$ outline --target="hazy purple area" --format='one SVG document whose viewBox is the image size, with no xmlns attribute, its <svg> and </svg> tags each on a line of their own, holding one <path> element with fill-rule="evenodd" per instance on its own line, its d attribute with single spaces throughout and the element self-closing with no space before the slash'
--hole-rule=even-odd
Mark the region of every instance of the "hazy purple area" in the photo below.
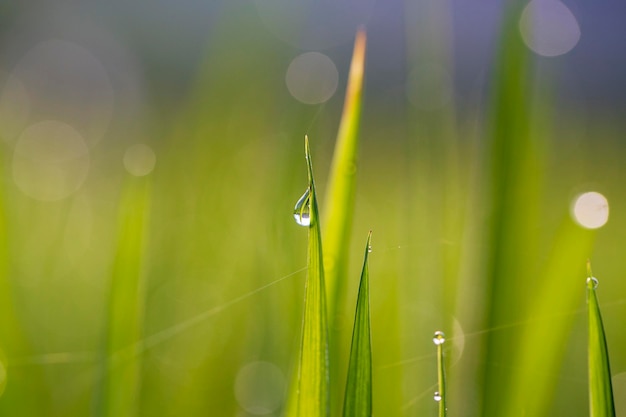
<svg viewBox="0 0 626 417">
<path fill-rule="evenodd" d="M 26 2 L 0 7 L 0 45 L 4 56 L 11 50 L 12 34 L 26 22 L 38 21 L 44 22 L 60 10 L 79 16 L 110 32 L 135 55 L 153 82 L 173 91 L 186 86 L 208 43 L 214 41 L 211 29 L 218 20 L 233 18 L 233 24 L 238 24 L 237 15 L 254 8 L 253 0 L 222 0 L 218 1 L 198 0 L 110 0 L 104 1 L 65 2 Z M 551 71 L 558 71 L 561 95 L 567 99 L 584 100 L 596 104 L 624 104 L 626 99 L 626 2 L 619 0 L 565 0 L 566 4 L 577 18 L 582 34 L 579 44 L 568 54 L 554 58 L 538 58 L 539 65 Z M 451 0 L 450 5 L 452 16 L 455 80 L 457 93 L 461 98 L 483 83 L 492 65 L 492 55 L 498 42 L 497 38 L 503 1 L 495 0 Z M 401 89 L 406 76 L 406 2 L 401 0 L 377 0 L 367 24 L 369 34 L 368 87 L 371 94 L 388 93 Z M 344 56 L 351 49 L 351 44 L 347 42 L 323 51 L 333 58 Z M 322 24 L 323 16 L 314 16 L 307 23 L 313 26 Z M 347 59 L 336 59 L 341 71 L 347 63 Z M 361 3 L 345 0 L 346 5 Z M 416 4 L 429 3 L 417 0 Z"/>
</svg>

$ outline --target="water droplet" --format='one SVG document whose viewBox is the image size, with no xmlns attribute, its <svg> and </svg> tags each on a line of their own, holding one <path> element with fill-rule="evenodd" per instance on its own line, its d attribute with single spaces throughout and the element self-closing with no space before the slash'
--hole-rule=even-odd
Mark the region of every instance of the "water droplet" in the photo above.
<svg viewBox="0 0 626 417">
<path fill-rule="evenodd" d="M 444 333 L 440 331 L 436 331 L 434 334 L 433 339 L 433 343 L 436 345 L 442 345 L 445 341 L 445 335 Z"/>
<path fill-rule="evenodd" d="M 297 224 L 301 226 L 307 227 L 311 225 L 310 212 L 310 190 L 309 187 L 297 202 L 294 209 L 294 218 Z"/>
<path fill-rule="evenodd" d="M 587 280 L 587 284 L 588 288 L 595 289 L 598 287 L 599 282 L 597 278 L 593 277 L 588 277 Z"/>
<path fill-rule="evenodd" d="M 438 391 L 437 390 L 434 394 L 434 400 L 438 402 L 442 400 L 442 397 Z"/>
<path fill-rule="evenodd" d="M 372 251 L 372 246 L 370 245 L 369 244 L 367 250 L 370 254 Z"/>
</svg>

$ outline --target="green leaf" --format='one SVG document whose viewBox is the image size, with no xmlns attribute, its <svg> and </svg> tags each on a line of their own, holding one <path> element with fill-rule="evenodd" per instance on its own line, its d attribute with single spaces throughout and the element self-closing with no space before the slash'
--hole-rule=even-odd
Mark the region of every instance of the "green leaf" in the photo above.
<svg viewBox="0 0 626 417">
<path fill-rule="evenodd" d="M 142 337 L 144 300 L 142 272 L 150 198 L 149 185 L 146 178 L 129 178 L 120 203 L 117 244 L 113 267 L 108 306 L 108 332 L 106 337 L 104 366 L 99 409 L 100 415 L 104 417 L 129 417 L 137 414 L 141 377 L 141 359 L 137 354 L 135 347 Z"/>
<path fill-rule="evenodd" d="M 354 324 L 344 403 L 343 416 L 348 417 L 368 417 L 372 415 L 372 361 L 369 293 L 369 275 L 368 258 L 371 247 L 371 230 L 368 235 L 359 289 Z"/>
<path fill-rule="evenodd" d="M 587 296 L 589 329 L 588 342 L 588 361 L 590 416 L 595 417 L 606 417 L 615 416 L 615 409 L 612 390 L 611 375 L 608 351 L 600 310 L 596 293 L 598 283 L 597 279 L 592 276 L 590 267 L 588 263 Z"/>
<path fill-rule="evenodd" d="M 324 210 L 326 224 L 324 230 L 324 259 L 328 285 L 328 296 L 330 312 L 330 316 L 334 317 L 337 304 L 342 300 L 342 294 L 345 289 L 345 275 L 348 263 L 349 240 L 354 210 L 359 123 L 361 115 L 361 111 L 366 45 L 366 33 L 361 29 L 356 36 L 344 106 L 330 170 Z"/>
<path fill-rule="evenodd" d="M 329 378 L 328 355 L 328 336 L 325 287 L 321 237 L 316 193 L 308 138 L 305 137 L 305 154 L 307 162 L 309 183 L 308 190 L 308 203 L 310 223 L 308 227 L 309 237 L 308 272 L 306 283 L 305 292 L 303 325 L 298 377 L 297 406 L 297 417 L 320 417 L 329 415 Z"/>
</svg>

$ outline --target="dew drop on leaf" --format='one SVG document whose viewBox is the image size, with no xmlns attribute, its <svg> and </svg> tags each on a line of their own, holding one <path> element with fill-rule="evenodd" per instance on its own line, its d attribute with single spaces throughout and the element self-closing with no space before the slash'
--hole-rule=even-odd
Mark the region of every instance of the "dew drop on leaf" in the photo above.
<svg viewBox="0 0 626 417">
<path fill-rule="evenodd" d="M 588 277 L 587 280 L 587 284 L 588 288 L 592 289 L 596 289 L 598 286 L 599 282 L 597 278 L 593 277 Z"/>
<path fill-rule="evenodd" d="M 436 331 L 434 334 L 433 339 L 433 343 L 436 345 L 442 345 L 445 341 L 445 335 L 444 333 L 440 331 Z"/>
<path fill-rule="evenodd" d="M 297 202 L 294 209 L 294 218 L 297 224 L 301 226 L 307 227 L 311 225 L 310 212 L 310 190 L 308 187 L 304 193 Z"/>
</svg>

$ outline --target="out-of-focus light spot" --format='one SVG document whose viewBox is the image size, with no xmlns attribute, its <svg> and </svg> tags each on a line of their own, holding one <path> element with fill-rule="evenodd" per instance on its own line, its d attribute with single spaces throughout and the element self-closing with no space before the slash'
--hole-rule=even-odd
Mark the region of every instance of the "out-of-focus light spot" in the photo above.
<svg viewBox="0 0 626 417">
<path fill-rule="evenodd" d="M 617 374 L 612 377 L 612 385 L 615 403 L 616 415 L 626 415 L 626 372 L 622 372 Z"/>
<path fill-rule="evenodd" d="M 30 100 L 24 84 L 15 75 L 6 77 L 4 80 L 0 80 L 0 137 L 4 140 L 12 143 L 17 137 L 27 124 L 30 112 Z"/>
<path fill-rule="evenodd" d="M 0 110 L 7 99 L 10 103 L 13 97 L 29 97 L 29 119 L 21 121 L 17 134 L 26 127 L 29 122 L 44 120 L 58 120 L 72 125 L 89 144 L 94 144 L 103 136 L 109 125 L 113 114 L 114 102 L 114 94 L 112 85 L 104 67 L 90 51 L 75 43 L 58 40 L 48 40 L 39 44 L 27 52 L 20 60 L 11 74 L 8 81 L 11 87 L 5 99 L 4 94 L 0 99 Z M 14 136 L 8 140 L 17 140 Z"/>
<path fill-rule="evenodd" d="M 522 13 L 519 24 L 520 32 L 525 43 L 531 50 L 540 55 L 550 57 L 562 55 L 573 49 L 579 41 L 581 34 L 579 25 L 576 18 L 567 6 L 558 0 L 532 0 L 525 8 Z"/>
<path fill-rule="evenodd" d="M 433 110 L 441 108 L 450 102 L 452 95 L 452 80 L 447 70 L 443 66 L 435 64 L 425 64 L 414 69 L 410 74 L 408 78 L 406 94 L 409 100 L 412 104 L 419 108 L 427 110 Z"/>
<path fill-rule="evenodd" d="M 282 405 L 285 386 L 285 378 L 283 372 L 275 365 L 271 363 L 262 361 L 247 363 L 239 371 L 236 378 L 234 389 L 236 398 L 240 406 L 246 411 L 251 414 L 258 415 L 266 415 L 277 410 Z"/>
<path fill-rule="evenodd" d="M 322 103 L 330 99 L 337 89 L 338 83 L 338 72 L 336 66 L 330 58 L 323 54 L 316 52 L 309 52 L 298 56 L 291 62 L 287 70 L 286 77 L 287 88 L 293 97 L 306 104 L 317 104 Z"/>
<path fill-rule="evenodd" d="M 135 176 L 145 176 L 152 172 L 156 163 L 156 156 L 152 148 L 144 144 L 137 144 L 128 148 L 125 153 L 123 159 L 124 166 L 129 173 Z"/>
<path fill-rule="evenodd" d="M 66 197 L 78 190 L 86 178 L 90 164 L 89 151 L 85 142 L 81 136 L 72 126 L 56 121 L 45 121 L 32 125 L 24 130 L 17 141 L 14 151 L 12 165 L 13 179 L 20 190 L 29 196 L 37 200 L 50 201 L 58 200 Z"/>
<path fill-rule="evenodd" d="M 6 367 L 2 361 L 0 361 L 0 397 L 3 394 L 6 387 L 7 377 Z"/>
<path fill-rule="evenodd" d="M 609 215 L 609 205 L 607 200 L 602 194 L 595 192 L 587 192 L 578 196 L 574 202 L 572 212 L 574 220 L 583 227 L 589 229 L 596 229 L 602 227 L 607 223 Z"/>
<path fill-rule="evenodd" d="M 372 13 L 376 0 L 336 0 L 330 1 L 308 0 L 253 0 L 261 19 L 268 31 L 281 40 L 296 47 L 307 50 L 321 50 L 340 45 L 352 43 L 358 27 L 367 24 Z"/>
</svg>

